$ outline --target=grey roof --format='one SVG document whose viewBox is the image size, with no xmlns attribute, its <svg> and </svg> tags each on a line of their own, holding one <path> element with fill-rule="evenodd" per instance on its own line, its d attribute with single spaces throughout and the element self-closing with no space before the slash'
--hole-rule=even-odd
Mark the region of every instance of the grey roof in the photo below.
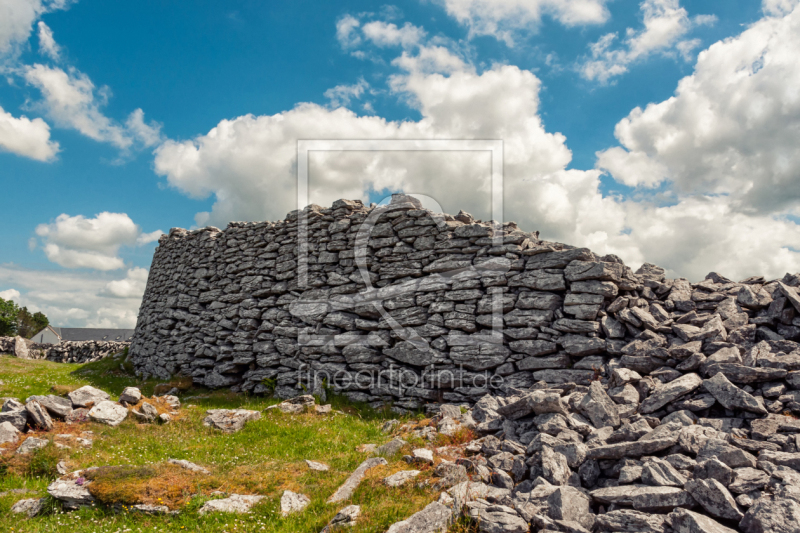
<svg viewBox="0 0 800 533">
<path fill-rule="evenodd" d="M 134 329 L 113 329 L 91 328 L 65 328 L 53 327 L 52 329 L 56 332 L 63 341 L 86 341 L 90 340 L 99 341 L 106 341 L 123 342 L 130 341 L 134 334 Z"/>
</svg>

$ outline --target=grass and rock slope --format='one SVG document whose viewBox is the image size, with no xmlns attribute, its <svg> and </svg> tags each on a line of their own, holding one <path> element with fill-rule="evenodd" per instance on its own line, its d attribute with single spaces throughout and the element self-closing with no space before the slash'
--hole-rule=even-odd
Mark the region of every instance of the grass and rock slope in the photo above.
<svg viewBox="0 0 800 533">
<path fill-rule="evenodd" d="M 331 398 L 334 414 L 324 415 L 311 413 L 285 414 L 274 408 L 236 433 L 227 434 L 201 424 L 207 410 L 239 408 L 262 411 L 277 400 L 201 390 L 182 390 L 182 407 L 169 424 L 144 424 L 129 416 L 116 428 L 88 421 L 69 424 L 54 418 L 55 428 L 48 432 L 30 432 L 26 435 L 46 439 L 49 445 L 26 456 L 12 452 L 19 443 L 2 445 L 0 460 L 0 531 L 17 532 L 162 531 L 226 531 L 319 532 L 344 504 L 326 504 L 327 499 L 369 454 L 358 450 L 363 444 L 383 444 L 392 438 L 380 430 L 389 415 Z M 97 362 L 79 365 L 26 360 L 0 355 L 0 397 L 17 397 L 23 402 L 31 395 L 65 394 L 86 384 L 104 390 L 116 400 L 126 386 L 139 386 L 144 396 L 151 396 L 159 382 L 138 380 L 119 358 L 111 357 Z M 409 467 L 397 453 L 385 465 L 372 468 L 346 504 L 361 505 L 361 515 L 352 533 L 386 531 L 390 525 L 413 514 L 437 498 L 439 492 L 421 482 L 432 477 L 434 465 L 414 466 L 422 472 L 414 482 L 398 487 L 386 487 L 384 477 Z M 93 471 L 91 489 L 96 505 L 65 513 L 58 502 L 47 496 L 47 486 L 58 477 L 57 466 L 61 461 L 70 471 L 92 467 L 108 467 Z M 244 494 L 265 496 L 248 514 L 220 513 L 198 514 L 204 502 L 227 494 Z M 307 495 L 312 501 L 302 513 L 282 517 L 279 502 L 285 489 Z M 11 506 L 22 498 L 47 497 L 44 512 L 32 519 L 10 512 Z M 131 511 L 131 504 L 166 505 L 179 514 L 155 516 Z M 210 474 L 198 474 L 168 463 L 168 459 L 184 459 L 206 468 Z M 307 466 L 306 459 L 328 464 L 329 471 L 314 471 Z M 405 450 L 431 443 L 410 441 Z"/>
</svg>

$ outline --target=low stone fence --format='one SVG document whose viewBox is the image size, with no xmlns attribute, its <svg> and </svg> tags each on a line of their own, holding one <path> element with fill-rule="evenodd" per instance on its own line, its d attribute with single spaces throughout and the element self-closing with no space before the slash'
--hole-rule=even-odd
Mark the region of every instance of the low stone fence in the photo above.
<svg viewBox="0 0 800 533">
<path fill-rule="evenodd" d="M 7 353 L 23 359 L 44 359 L 56 362 L 69 363 L 83 363 L 96 361 L 123 351 L 131 343 L 123 342 L 93 341 L 65 341 L 58 344 L 44 344 L 36 343 L 18 336 L 16 337 L 0 337 L 0 353 Z"/>
</svg>

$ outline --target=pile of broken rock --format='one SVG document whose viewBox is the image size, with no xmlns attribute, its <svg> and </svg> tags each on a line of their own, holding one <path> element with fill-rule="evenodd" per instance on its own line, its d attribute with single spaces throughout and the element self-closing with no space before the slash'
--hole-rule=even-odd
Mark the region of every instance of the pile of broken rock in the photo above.
<svg viewBox="0 0 800 533">
<path fill-rule="evenodd" d="M 800 421 L 792 415 L 771 412 L 774 401 L 789 405 L 797 400 L 799 352 L 773 354 L 768 340 L 741 352 L 733 346 L 731 360 L 717 361 L 713 358 L 685 372 L 663 370 L 645 375 L 623 367 L 612 369 L 610 379 L 592 381 L 589 385 L 537 383 L 531 390 L 510 390 L 506 397 L 486 395 L 470 409 L 443 404 L 433 422 L 440 432 L 452 433 L 464 425 L 483 436 L 466 444 L 463 458 L 456 461 L 470 472 L 473 481 L 454 487 L 418 515 L 423 524 L 442 513 L 439 504 L 457 514 L 463 512 L 478 521 L 481 532 L 523 533 L 529 531 L 567 532 L 722 533 L 737 531 L 748 533 L 787 533 L 800 531 Z M 670 356 L 686 361 L 693 353 L 684 346 L 666 350 Z M 431 426 L 415 433 L 431 438 L 436 432 Z M 432 531 L 436 529 L 399 529 L 395 531 Z"/>
<path fill-rule="evenodd" d="M 52 431 L 55 427 L 54 419 L 62 420 L 68 423 L 91 421 L 115 427 L 127 418 L 129 411 L 128 406 L 138 406 L 130 410 L 136 418 L 145 422 L 170 422 L 171 416 L 167 413 L 159 413 L 155 406 L 146 401 L 142 401 L 143 397 L 138 388 L 128 387 L 123 391 L 118 402 L 111 401 L 109 393 L 90 386 L 85 386 L 67 394 L 67 397 L 52 395 L 37 395 L 28 397 L 24 404 L 14 398 L 5 398 L 0 413 L 0 445 L 17 443 L 23 434 L 30 430 L 39 431 Z M 16 453 L 26 454 L 43 447 L 50 443 L 46 439 L 29 436 L 16 448 Z M 163 396 L 158 399 L 170 407 L 175 415 L 180 406 L 180 400 L 174 396 Z M 91 447 L 91 441 L 87 439 L 79 439 L 79 444 Z"/>
</svg>

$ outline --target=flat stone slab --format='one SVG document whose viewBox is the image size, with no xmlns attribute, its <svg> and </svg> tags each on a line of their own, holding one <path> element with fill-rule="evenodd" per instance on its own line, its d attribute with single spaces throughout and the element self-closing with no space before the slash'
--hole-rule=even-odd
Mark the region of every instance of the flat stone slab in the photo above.
<svg viewBox="0 0 800 533">
<path fill-rule="evenodd" d="M 309 460 L 305 460 L 306 463 L 309 468 L 309 469 L 317 471 L 328 471 L 330 467 L 326 464 L 320 462 Z"/>
<path fill-rule="evenodd" d="M 310 499 L 305 495 L 286 490 L 281 497 L 280 504 L 281 512 L 282 516 L 287 516 L 294 513 L 301 512 L 310 503 Z"/>
<path fill-rule="evenodd" d="M 79 473 L 74 473 L 70 477 L 57 480 L 49 485 L 47 491 L 54 498 L 61 501 L 64 507 L 70 509 L 77 509 L 84 506 L 89 506 L 95 501 L 94 497 L 90 494 L 87 488 L 89 482 L 79 475 Z"/>
<path fill-rule="evenodd" d="M 110 399 L 110 395 L 102 390 L 87 385 L 69 393 L 68 397 L 72 403 L 73 408 L 82 407 L 89 407 L 102 401 Z"/>
<path fill-rule="evenodd" d="M 240 409 L 214 409 L 206 411 L 206 416 L 203 420 L 203 426 L 212 427 L 227 433 L 232 433 L 240 431 L 248 421 L 261 419 L 261 413 L 257 411 Z"/>
<path fill-rule="evenodd" d="M 206 474 L 210 474 L 210 472 L 205 468 L 189 461 L 185 460 L 172 459 L 168 459 L 168 463 L 176 465 L 188 470 L 199 473 Z"/>
<path fill-rule="evenodd" d="M 0 423 L 8 422 L 14 426 L 19 432 L 24 432 L 27 424 L 28 418 L 27 410 L 24 407 L 12 409 L 0 413 Z"/>
<path fill-rule="evenodd" d="M 207 501 L 199 510 L 199 514 L 205 514 L 211 512 L 249 513 L 251 508 L 263 499 L 265 496 L 255 495 L 243 495 L 233 494 L 227 498 Z"/>
<path fill-rule="evenodd" d="M 404 470 L 396 473 L 384 478 L 384 482 L 387 486 L 392 487 L 398 487 L 403 485 L 417 476 L 421 473 L 419 470 Z"/>
<path fill-rule="evenodd" d="M 444 505 L 438 502 L 433 502 L 407 519 L 393 524 L 387 531 L 387 533 L 442 533 L 446 532 L 453 516 L 450 509 Z"/>
<path fill-rule="evenodd" d="M 699 375 L 691 373 L 682 376 L 666 384 L 659 387 L 646 399 L 642 403 L 639 409 L 640 413 L 646 414 L 654 412 L 660 409 L 669 403 L 697 389 L 703 382 Z"/>
<path fill-rule="evenodd" d="M 590 449 L 587 454 L 587 458 L 592 459 L 620 459 L 624 457 L 638 457 L 659 452 L 672 446 L 677 442 L 678 434 L 677 431 L 673 437 L 666 437 L 643 441 L 626 442 L 601 446 Z"/>
<path fill-rule="evenodd" d="M 88 413 L 89 418 L 93 421 L 115 427 L 122 423 L 128 415 L 128 409 L 114 401 L 104 400 L 95 405 Z"/>
<path fill-rule="evenodd" d="M 0 444 L 11 443 L 16 443 L 19 439 L 21 432 L 11 423 L 7 421 L 0 423 Z"/>
<path fill-rule="evenodd" d="M 17 448 L 16 453 L 24 455 L 45 447 L 49 442 L 48 440 L 35 438 L 36 437 L 29 437 Z"/>
<path fill-rule="evenodd" d="M 37 395 L 26 398 L 26 404 L 33 400 L 37 401 L 40 405 L 46 409 L 50 415 L 59 417 L 60 418 L 65 418 L 73 411 L 72 403 L 69 399 L 53 395 L 42 396 Z"/>
<path fill-rule="evenodd" d="M 38 515 L 44 508 L 45 498 L 37 498 L 33 499 L 25 499 L 17 501 L 11 508 L 11 513 L 24 514 L 29 518 L 32 518 Z"/>
<path fill-rule="evenodd" d="M 356 522 L 361 513 L 361 509 L 359 505 L 350 505 L 339 511 L 320 533 L 333 533 L 341 528 L 355 525 Z"/>
<path fill-rule="evenodd" d="M 348 478 L 326 502 L 333 503 L 349 499 L 354 491 L 360 483 L 368 470 L 375 467 L 388 464 L 386 460 L 380 457 L 376 457 L 365 460 L 357 468 Z"/>
</svg>

